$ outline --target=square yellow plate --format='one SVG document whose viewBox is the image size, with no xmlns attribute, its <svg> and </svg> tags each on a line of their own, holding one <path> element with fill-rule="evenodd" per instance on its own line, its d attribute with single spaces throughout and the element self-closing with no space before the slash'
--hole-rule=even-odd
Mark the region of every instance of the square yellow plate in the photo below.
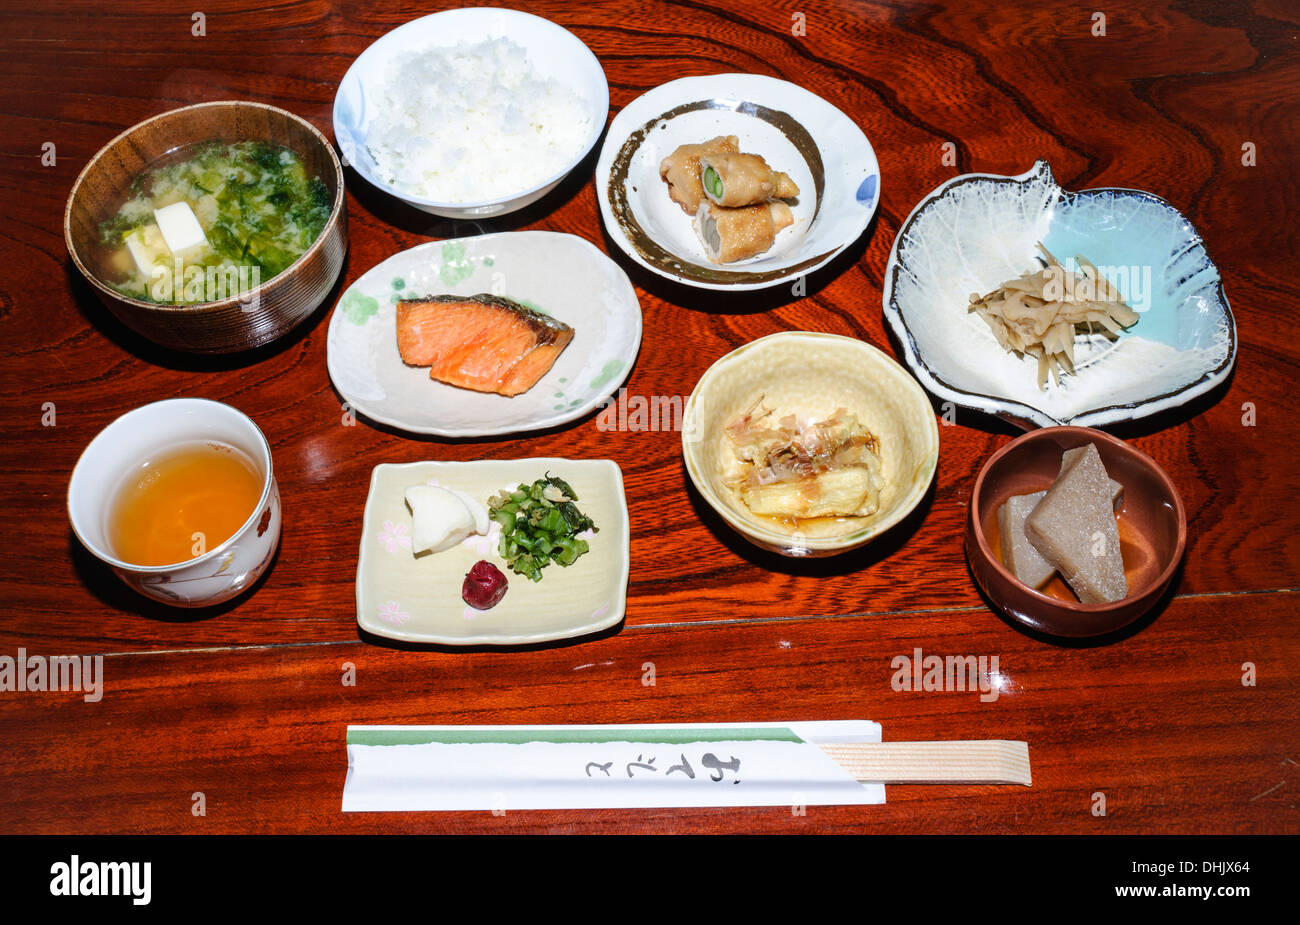
<svg viewBox="0 0 1300 925">
<path fill-rule="evenodd" d="M 612 627 L 624 618 L 629 565 L 629 525 L 621 469 L 611 460 L 532 459 L 380 464 L 374 468 L 365 510 L 356 584 L 358 623 L 369 634 L 406 642 L 452 645 L 517 645 L 578 637 Z M 495 524 L 487 537 L 472 537 L 445 552 L 414 558 L 411 549 L 411 516 L 404 499 L 406 488 L 427 484 L 462 490 L 485 503 L 499 490 L 535 481 L 549 473 L 567 481 L 578 495 L 577 504 L 600 528 L 589 540 L 590 551 L 566 568 L 554 563 L 547 566 L 539 583 L 510 571 L 497 553 L 499 527 Z M 505 597 L 490 611 L 473 610 L 462 600 L 461 589 L 466 573 L 481 558 L 495 564 L 507 577 L 509 586 Z"/>
</svg>

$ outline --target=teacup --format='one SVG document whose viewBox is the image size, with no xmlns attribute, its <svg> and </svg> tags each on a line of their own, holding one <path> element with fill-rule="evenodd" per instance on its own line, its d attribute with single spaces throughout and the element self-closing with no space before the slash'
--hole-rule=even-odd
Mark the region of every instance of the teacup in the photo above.
<svg viewBox="0 0 1300 925">
<path fill-rule="evenodd" d="M 234 408 L 208 399 L 182 398 L 151 403 L 122 415 L 98 434 L 85 449 L 72 474 L 68 495 L 68 511 L 74 533 L 87 550 L 108 565 L 129 587 L 154 600 L 178 607 L 202 607 L 228 601 L 256 581 L 270 562 L 277 548 L 281 527 L 281 505 L 268 442 L 253 420 Z M 132 468 L 173 446 L 197 442 L 213 442 L 235 448 L 252 462 L 261 478 L 261 497 L 248 518 L 229 539 L 185 561 L 159 566 L 136 565 L 116 557 L 109 538 L 109 518 L 118 487 Z"/>
</svg>

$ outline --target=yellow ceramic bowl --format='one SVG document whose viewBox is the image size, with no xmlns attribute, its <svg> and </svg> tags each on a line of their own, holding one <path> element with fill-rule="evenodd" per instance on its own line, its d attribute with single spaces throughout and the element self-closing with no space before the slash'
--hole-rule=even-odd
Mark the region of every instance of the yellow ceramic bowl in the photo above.
<svg viewBox="0 0 1300 925">
<path fill-rule="evenodd" d="M 687 471 L 698 492 L 733 529 L 759 547 L 788 556 L 829 556 L 858 548 L 902 520 L 921 500 L 934 476 L 938 452 L 938 427 L 932 407 L 920 386 L 897 362 L 875 347 L 854 338 L 811 332 L 785 332 L 765 337 L 738 348 L 714 363 L 701 377 L 686 406 L 683 423 L 683 450 Z M 776 418 L 791 412 L 821 420 L 844 407 L 878 438 L 884 479 L 878 512 L 866 517 L 822 518 L 793 525 L 752 514 L 722 479 L 732 447 L 725 427 L 752 407 L 761 396 Z"/>
</svg>

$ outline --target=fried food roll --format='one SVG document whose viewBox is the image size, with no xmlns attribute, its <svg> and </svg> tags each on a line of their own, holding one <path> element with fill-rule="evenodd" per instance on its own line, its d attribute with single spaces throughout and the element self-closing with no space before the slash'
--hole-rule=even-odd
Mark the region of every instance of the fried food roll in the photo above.
<svg viewBox="0 0 1300 925">
<path fill-rule="evenodd" d="M 670 197 L 681 206 L 688 215 L 695 215 L 704 196 L 701 180 L 701 156 L 739 152 L 738 136 L 717 136 L 703 143 L 682 145 L 660 163 L 660 175 L 668 184 Z"/>
<path fill-rule="evenodd" d="M 715 204 L 726 207 L 741 207 L 765 202 L 772 198 L 787 199 L 799 196 L 799 188 L 787 174 L 773 170 L 760 155 L 739 153 L 708 153 L 700 158 L 701 180 L 704 195 Z"/>
<path fill-rule="evenodd" d="M 695 218 L 695 229 L 711 261 L 718 263 L 731 263 L 763 253 L 773 245 L 777 233 L 794 222 L 793 214 L 786 203 L 776 200 L 740 208 L 724 208 L 706 200 L 701 202 Z"/>
</svg>

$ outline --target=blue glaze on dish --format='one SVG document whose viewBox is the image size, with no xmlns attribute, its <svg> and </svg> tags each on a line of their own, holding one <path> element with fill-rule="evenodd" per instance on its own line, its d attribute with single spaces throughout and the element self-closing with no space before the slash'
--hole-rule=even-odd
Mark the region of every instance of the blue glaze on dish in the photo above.
<svg viewBox="0 0 1300 925">
<path fill-rule="evenodd" d="M 1103 272 L 1140 314 L 1140 320 L 1126 331 L 1124 336 L 1137 335 L 1181 350 L 1211 347 L 1227 309 L 1221 298 L 1221 279 L 1194 227 L 1169 203 L 1153 194 L 1127 189 L 1100 189 L 1064 193 L 1054 208 L 1044 246 L 1072 270 L 1074 255 L 1083 255 Z M 1149 293 L 1143 284 L 1149 279 Z"/>
<path fill-rule="evenodd" d="M 859 186 L 855 197 L 858 203 L 869 206 L 874 199 L 877 187 L 877 176 L 873 174 L 867 176 Z"/>
</svg>

